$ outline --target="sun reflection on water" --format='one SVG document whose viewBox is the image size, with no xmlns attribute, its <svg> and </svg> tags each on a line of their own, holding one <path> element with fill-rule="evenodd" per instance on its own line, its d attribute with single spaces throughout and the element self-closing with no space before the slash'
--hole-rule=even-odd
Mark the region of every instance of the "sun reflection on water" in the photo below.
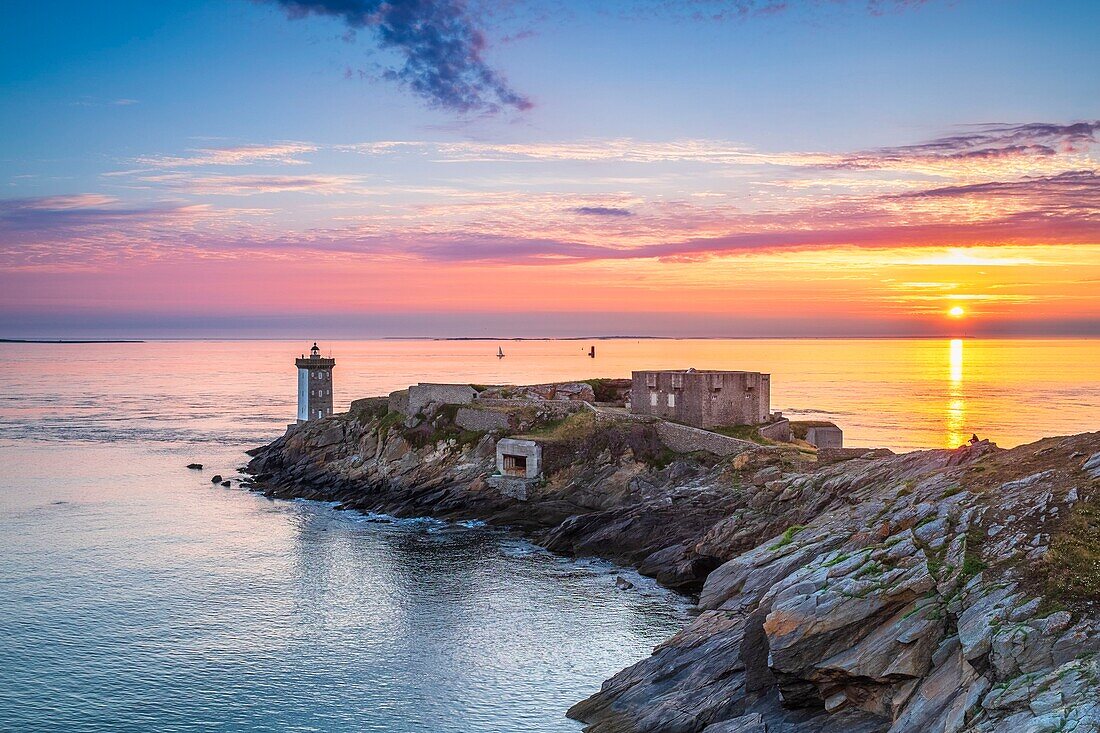
<svg viewBox="0 0 1100 733">
<path fill-rule="evenodd" d="M 949 371 L 948 400 L 945 418 L 946 428 L 946 447 L 956 447 L 964 443 L 966 439 L 964 426 L 966 414 L 966 406 L 963 394 L 963 375 L 964 353 L 962 339 L 952 339 L 949 343 Z"/>
</svg>

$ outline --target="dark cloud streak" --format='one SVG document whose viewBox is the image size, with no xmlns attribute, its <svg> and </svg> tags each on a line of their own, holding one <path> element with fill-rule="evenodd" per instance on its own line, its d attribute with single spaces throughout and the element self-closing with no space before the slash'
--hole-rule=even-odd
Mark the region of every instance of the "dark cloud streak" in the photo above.
<svg viewBox="0 0 1100 733">
<path fill-rule="evenodd" d="M 465 114 L 474 112 L 495 113 L 506 107 L 522 111 L 533 106 L 528 98 L 512 89 L 504 78 L 483 60 L 482 53 L 486 45 L 484 34 L 476 25 L 462 0 L 285 0 L 259 0 L 276 4 L 286 9 L 291 19 L 314 15 L 338 18 L 352 30 L 369 29 L 374 31 L 381 47 L 395 50 L 404 57 L 404 66 L 386 71 L 386 77 L 404 84 L 432 106 Z"/>
<path fill-rule="evenodd" d="M 585 206 L 573 209 L 573 212 L 582 215 L 606 217 L 632 217 L 634 213 L 627 209 L 622 208 L 608 207 Z"/>
</svg>

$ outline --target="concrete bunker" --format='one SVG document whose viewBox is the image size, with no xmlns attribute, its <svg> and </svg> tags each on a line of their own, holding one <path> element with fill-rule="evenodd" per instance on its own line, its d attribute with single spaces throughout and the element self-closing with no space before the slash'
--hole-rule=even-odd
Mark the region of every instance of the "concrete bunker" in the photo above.
<svg viewBox="0 0 1100 733">
<path fill-rule="evenodd" d="M 831 423 L 826 423 L 809 426 L 806 431 L 806 441 L 818 448 L 843 448 L 843 432 L 839 427 Z"/>
<path fill-rule="evenodd" d="M 541 473 L 542 448 L 536 441 L 511 438 L 504 438 L 497 442 L 496 449 L 496 465 L 497 473 L 503 476 L 525 479 L 537 479 Z"/>
</svg>

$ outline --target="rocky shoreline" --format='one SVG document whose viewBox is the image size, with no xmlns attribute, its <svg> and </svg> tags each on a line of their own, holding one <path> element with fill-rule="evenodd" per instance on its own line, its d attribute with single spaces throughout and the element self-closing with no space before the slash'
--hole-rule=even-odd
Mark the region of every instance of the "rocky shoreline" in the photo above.
<svg viewBox="0 0 1100 733">
<path fill-rule="evenodd" d="M 600 692 L 569 710 L 591 733 L 788 733 L 840 731 L 1100 731 L 1100 545 L 1100 432 L 1052 439 L 1004 451 L 985 441 L 971 447 L 893 455 L 870 453 L 829 464 L 795 448 L 750 445 L 737 455 L 677 454 L 664 445 L 652 425 L 586 412 L 562 416 L 533 407 L 524 423 L 506 431 L 475 432 L 456 425 L 452 405 L 432 405 L 413 417 L 390 411 L 384 397 L 355 401 L 350 412 L 297 426 L 269 445 L 252 451 L 249 487 L 273 497 L 338 501 L 344 508 L 402 516 L 474 519 L 515 528 L 554 552 L 598 556 L 635 567 L 671 589 L 698 595 L 700 616 L 651 655 L 607 681 Z M 518 432 L 554 446 L 544 477 L 521 502 L 489 487 L 497 438 Z"/>
</svg>

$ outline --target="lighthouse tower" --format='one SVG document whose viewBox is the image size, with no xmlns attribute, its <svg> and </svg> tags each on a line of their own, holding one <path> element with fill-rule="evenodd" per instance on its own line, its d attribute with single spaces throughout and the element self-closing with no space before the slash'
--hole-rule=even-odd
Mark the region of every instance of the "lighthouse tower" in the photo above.
<svg viewBox="0 0 1100 733">
<path fill-rule="evenodd" d="M 308 358 L 304 355 L 295 361 L 298 372 L 298 403 L 297 420 L 298 424 L 329 416 L 333 413 L 332 372 L 335 365 L 335 359 L 321 357 L 319 347 L 314 343 Z"/>
</svg>

